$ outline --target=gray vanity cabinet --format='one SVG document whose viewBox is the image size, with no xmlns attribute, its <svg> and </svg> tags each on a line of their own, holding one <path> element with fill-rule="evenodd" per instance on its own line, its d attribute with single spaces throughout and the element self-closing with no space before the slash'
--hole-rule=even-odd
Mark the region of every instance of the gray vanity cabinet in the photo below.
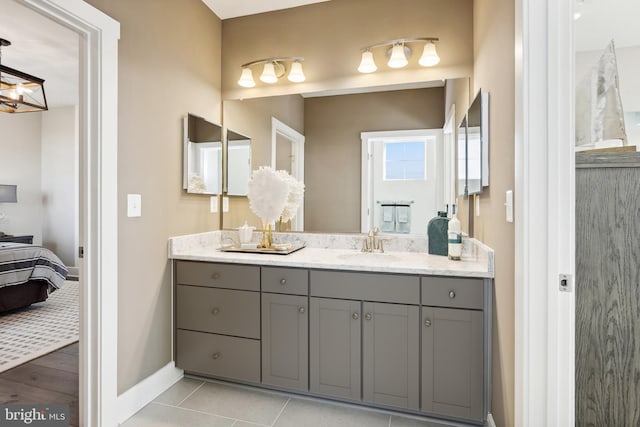
<svg viewBox="0 0 640 427">
<path fill-rule="evenodd" d="M 310 302 L 310 351 L 309 355 L 310 373 L 310 389 L 313 393 L 352 400 L 361 400 L 361 302 L 357 301 L 311 297 Z"/>
<path fill-rule="evenodd" d="M 261 267 L 262 306 L 262 384 L 305 392 L 309 389 L 308 372 L 308 357 L 309 353 L 308 342 L 309 311 L 308 306 L 308 269 L 303 269 L 276 267 Z"/>
<path fill-rule="evenodd" d="M 415 276 L 311 270 L 310 276 L 310 388 L 312 392 L 406 409 L 419 410 L 419 297 L 420 293 L 419 278 Z M 396 304 L 386 303 L 393 300 Z"/>
<path fill-rule="evenodd" d="M 483 281 L 479 279 L 435 278 L 422 278 L 422 294 L 423 304 L 431 304 L 439 306 L 422 306 L 422 411 L 430 414 L 456 417 L 480 422 L 484 421 L 484 377 L 485 373 L 484 356 L 484 325 L 485 319 L 483 311 Z"/>
<path fill-rule="evenodd" d="M 190 373 L 251 383 L 260 383 L 260 268 L 256 266 L 233 265 L 188 261 L 177 261 L 175 265 L 175 282 L 176 339 L 175 346 L 176 366 Z"/>
<path fill-rule="evenodd" d="M 419 307 L 410 305 L 364 302 L 363 307 L 363 333 L 362 368 L 363 400 L 372 403 L 415 410 L 419 410 Z"/>
</svg>

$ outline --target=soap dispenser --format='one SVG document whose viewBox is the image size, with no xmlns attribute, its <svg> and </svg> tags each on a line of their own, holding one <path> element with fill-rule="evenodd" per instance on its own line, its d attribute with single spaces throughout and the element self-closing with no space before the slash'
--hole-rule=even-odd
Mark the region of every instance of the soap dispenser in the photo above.
<svg viewBox="0 0 640 427">
<path fill-rule="evenodd" d="M 448 237 L 447 233 L 449 220 L 447 217 L 447 211 L 438 211 L 437 216 L 431 219 L 428 223 L 427 231 L 428 237 L 428 253 L 430 254 L 446 256 L 448 255 Z"/>
<path fill-rule="evenodd" d="M 452 217 L 448 224 L 448 258 L 452 260 L 460 260 L 462 251 L 462 239 L 461 224 L 459 220 L 456 215 L 456 206 L 454 203 L 452 206 Z"/>
</svg>

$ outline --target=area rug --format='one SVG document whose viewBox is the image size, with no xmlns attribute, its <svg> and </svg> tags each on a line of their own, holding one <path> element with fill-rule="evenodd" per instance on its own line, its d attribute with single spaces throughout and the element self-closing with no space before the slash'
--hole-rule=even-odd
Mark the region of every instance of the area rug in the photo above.
<svg viewBox="0 0 640 427">
<path fill-rule="evenodd" d="M 51 294 L 46 301 L 33 304 L 29 307 L 0 316 L 0 373 L 77 341 L 79 334 L 79 310 L 78 281 L 65 281 L 63 286 Z"/>
</svg>

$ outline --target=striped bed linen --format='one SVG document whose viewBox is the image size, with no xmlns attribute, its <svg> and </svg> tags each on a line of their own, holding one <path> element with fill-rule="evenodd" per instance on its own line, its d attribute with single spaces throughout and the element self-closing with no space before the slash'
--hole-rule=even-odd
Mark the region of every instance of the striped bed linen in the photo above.
<svg viewBox="0 0 640 427">
<path fill-rule="evenodd" d="M 49 293 L 61 287 L 67 275 L 68 270 L 61 260 L 51 251 L 43 247 L 18 243 L 0 243 L 0 287 L 12 286 L 22 284 L 32 280 L 44 280 L 49 284 L 48 289 Z"/>
</svg>

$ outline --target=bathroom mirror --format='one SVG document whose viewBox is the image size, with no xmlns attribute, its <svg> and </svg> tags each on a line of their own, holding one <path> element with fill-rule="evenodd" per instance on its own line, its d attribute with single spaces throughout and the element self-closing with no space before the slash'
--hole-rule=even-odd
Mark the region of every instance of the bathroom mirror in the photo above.
<svg viewBox="0 0 640 427">
<path fill-rule="evenodd" d="M 422 129 L 442 129 L 444 122 L 444 82 L 426 82 L 425 87 L 396 89 L 391 87 L 377 88 L 365 93 L 354 93 L 326 96 L 303 94 L 236 100 L 225 100 L 222 105 L 225 125 L 251 136 L 251 152 L 252 170 L 262 165 L 285 164 L 279 159 L 283 154 L 290 159 L 287 163 L 297 164 L 304 171 L 298 175 L 304 177 L 305 189 L 303 229 L 308 232 L 361 233 L 361 215 L 362 173 L 362 132 L 398 131 Z M 441 178 L 428 176 L 423 188 L 413 196 L 403 196 L 402 200 L 414 201 L 411 206 L 417 207 L 425 199 L 437 201 L 423 214 L 415 215 L 417 224 L 410 234 L 426 234 L 426 223 L 440 210 L 444 210 L 444 201 L 437 203 L 444 193 L 444 173 Z M 260 226 L 259 221 L 250 210 L 247 197 L 229 197 L 229 212 L 223 213 L 223 228 L 236 228 L 247 220 L 250 225 Z M 303 151 L 297 154 L 295 145 L 281 143 L 273 129 L 273 118 L 304 135 Z M 444 162 L 430 159 L 426 173 L 431 173 L 434 167 L 440 167 Z M 443 155 L 444 150 L 439 146 L 433 150 L 436 156 Z M 467 88 L 468 79 L 464 78 L 464 83 L 457 86 Z M 288 148 L 283 151 L 280 146 Z"/>
<path fill-rule="evenodd" d="M 483 188 L 489 185 L 489 123 L 488 98 L 489 96 L 487 92 L 479 91 L 467 111 L 467 190 L 468 195 L 479 194 Z"/>
<path fill-rule="evenodd" d="M 249 137 L 228 129 L 226 137 L 227 142 L 226 157 L 227 195 L 232 196 L 246 196 L 248 193 L 248 184 L 251 173 L 251 140 Z"/>
<path fill-rule="evenodd" d="M 222 193 L 222 137 L 221 126 L 210 122 L 201 117 L 190 113 L 183 119 L 183 188 L 189 193 L 215 195 Z"/>
</svg>

